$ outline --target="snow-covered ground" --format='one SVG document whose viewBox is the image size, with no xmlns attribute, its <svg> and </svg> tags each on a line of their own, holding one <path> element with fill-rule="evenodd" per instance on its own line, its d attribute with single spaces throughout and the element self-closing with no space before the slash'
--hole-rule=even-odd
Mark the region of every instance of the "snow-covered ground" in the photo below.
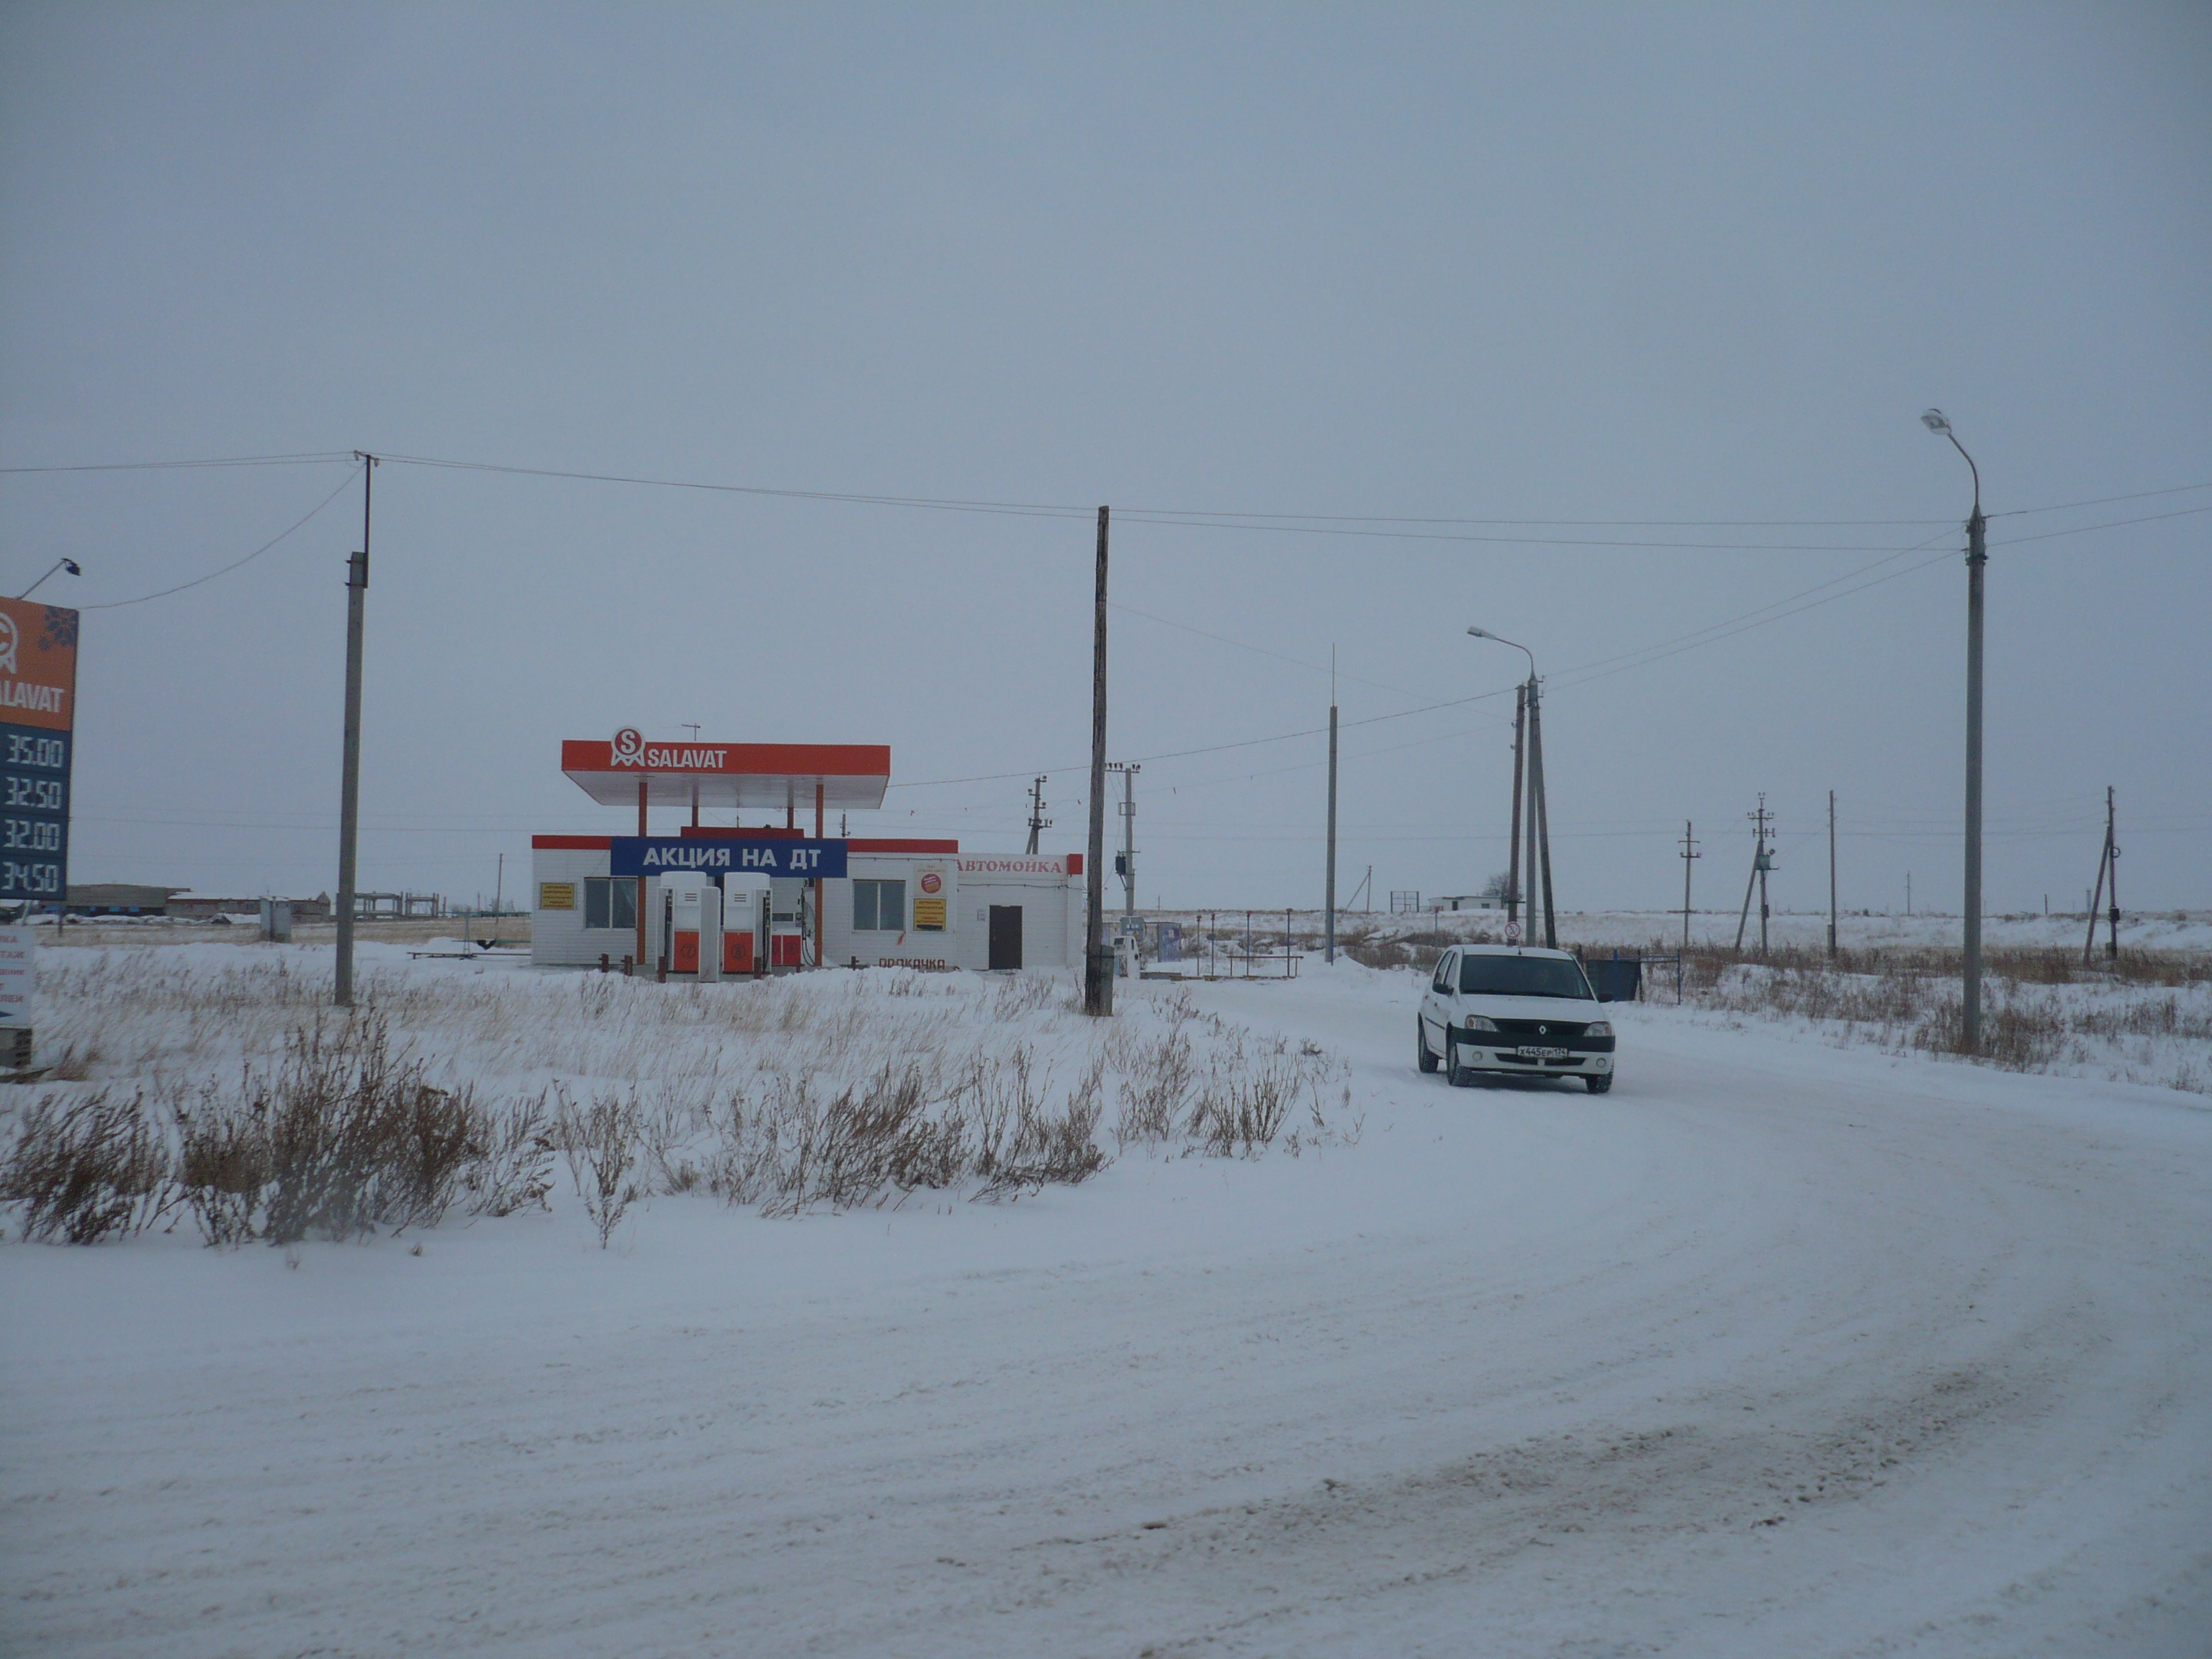
<svg viewBox="0 0 2212 1659">
<path fill-rule="evenodd" d="M 1185 994 L 1227 1021 L 1320 1043 L 1350 1062 L 1358 1138 L 1247 1161 L 1127 1152 L 1092 1181 L 995 1206 L 937 1200 L 773 1221 L 691 1194 L 634 1212 L 604 1253 L 564 1182 L 550 1212 L 446 1224 L 422 1239 L 210 1252 L 179 1232 L 99 1249 L 0 1248 L 3 1650 L 74 1655 L 1180 1654 L 2204 1655 L 2212 1647 L 2212 1116 L 2201 1097 L 2130 1085 L 2011 1074 L 1623 1006 L 1620 1084 L 1602 1098 L 1560 1085 L 1457 1091 L 1412 1068 L 1411 976 L 1311 964 L 1296 984 L 1124 987 L 1127 1000 Z M 576 981 L 392 952 L 371 963 L 386 988 L 484 1024 L 502 981 L 529 1003 L 575 994 Z M 893 1002 L 894 978 L 821 975 L 784 994 Z M 228 1049 L 213 1029 L 178 1037 L 210 1061 Z"/>
</svg>

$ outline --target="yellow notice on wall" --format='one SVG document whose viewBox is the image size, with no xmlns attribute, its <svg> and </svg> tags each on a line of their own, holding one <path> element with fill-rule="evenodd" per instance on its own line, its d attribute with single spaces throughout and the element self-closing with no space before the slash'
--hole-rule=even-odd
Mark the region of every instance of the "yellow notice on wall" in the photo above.
<svg viewBox="0 0 2212 1659">
<path fill-rule="evenodd" d="M 545 882 L 539 884 L 538 909 L 572 911 L 576 908 L 576 884 L 572 882 Z"/>
<path fill-rule="evenodd" d="M 914 925 L 916 931 L 945 931 L 946 927 L 947 900 L 941 896 L 933 898 L 917 896 L 914 902 Z"/>
</svg>

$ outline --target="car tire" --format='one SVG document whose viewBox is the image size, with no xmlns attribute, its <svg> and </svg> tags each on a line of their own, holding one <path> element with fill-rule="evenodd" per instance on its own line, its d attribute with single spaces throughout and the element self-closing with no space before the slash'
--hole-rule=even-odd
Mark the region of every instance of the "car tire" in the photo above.
<svg viewBox="0 0 2212 1659">
<path fill-rule="evenodd" d="M 1437 1073 L 1439 1064 L 1438 1059 L 1427 1047 L 1424 1023 L 1417 1014 L 1416 1028 L 1417 1064 L 1419 1072 L 1425 1074 Z"/>
<path fill-rule="evenodd" d="M 1613 1079 L 1611 1074 L 1585 1076 L 1584 1081 L 1588 1092 L 1594 1095 L 1607 1093 L 1612 1087 Z"/>
<path fill-rule="evenodd" d="M 1457 1056 L 1457 1046 L 1452 1040 L 1450 1030 L 1448 1027 L 1445 1033 L 1446 1054 L 1445 1059 L 1447 1079 L 1450 1086 L 1462 1088 L 1474 1086 L 1475 1079 L 1474 1068 L 1460 1065 Z"/>
</svg>

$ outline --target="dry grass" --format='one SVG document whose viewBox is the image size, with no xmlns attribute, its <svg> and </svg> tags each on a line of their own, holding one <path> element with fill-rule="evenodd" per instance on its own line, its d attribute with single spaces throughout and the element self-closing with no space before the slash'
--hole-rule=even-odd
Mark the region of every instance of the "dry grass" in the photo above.
<svg viewBox="0 0 2212 1659">
<path fill-rule="evenodd" d="M 1186 996 L 1128 998 L 1114 1022 L 1085 1020 L 1066 979 L 872 971 L 698 987 L 610 977 L 368 966 L 357 980 L 362 1011 L 343 1021 L 327 1012 L 328 979 L 295 953 L 130 951 L 50 958 L 51 1040 L 74 1049 L 97 1085 L 125 1079 L 145 1097 L 139 1109 L 174 1156 L 176 1191 L 211 1244 L 343 1237 L 430 1225 L 450 1210 L 494 1216 L 549 1204 L 555 1159 L 566 1158 L 574 1196 L 605 1242 L 641 1204 L 693 1192 L 779 1215 L 883 1205 L 925 1188 L 995 1201 L 1087 1180 L 1109 1164 L 1098 1131 L 1111 1121 L 1121 1152 L 1248 1158 L 1339 1137 L 1330 1114 L 1349 1099 L 1339 1061 L 1196 1014 Z"/>
<path fill-rule="evenodd" d="M 1985 952 L 1981 1062 L 2012 1071 L 2088 1074 L 2212 1094 L 2212 963 L 2179 952 L 2122 951 L 2116 961 L 2100 955 L 2085 966 L 2080 951 L 2009 949 Z M 1691 951 L 1685 963 L 1686 991 L 1696 1006 L 1723 1012 L 1805 1022 L 1825 1030 L 1840 1042 L 1949 1054 L 1963 1051 L 1960 952 L 1925 949 L 1843 951 L 1832 966 L 1823 949 L 1801 947 L 1752 958 L 1717 951 Z"/>
<path fill-rule="evenodd" d="M 17 1204 L 21 1237 L 85 1245 L 140 1231 L 159 1219 L 173 1201 L 171 1148 L 139 1093 L 125 1101 L 109 1090 L 71 1101 L 49 1092 L 29 1109 L 0 1171 L 0 1200 Z"/>
<path fill-rule="evenodd" d="M 69 947 L 122 948 L 200 944 L 264 945 L 258 922 L 248 919 L 225 922 L 150 918 L 143 919 L 72 918 L 62 927 L 41 927 L 39 935 L 41 945 Z M 493 918 L 483 917 L 368 921 L 356 923 L 357 940 L 416 946 L 436 939 L 494 939 L 504 945 L 529 945 L 533 918 L 527 913 Z M 336 941 L 334 921 L 302 921 L 295 924 L 294 943 L 330 945 Z"/>
</svg>

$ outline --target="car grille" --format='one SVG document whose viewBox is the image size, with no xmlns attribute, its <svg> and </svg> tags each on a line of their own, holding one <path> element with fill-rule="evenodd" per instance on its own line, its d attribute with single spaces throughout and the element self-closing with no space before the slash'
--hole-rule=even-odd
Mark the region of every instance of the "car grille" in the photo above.
<svg viewBox="0 0 2212 1659">
<path fill-rule="evenodd" d="M 1501 1036 L 1510 1036 L 1519 1038 L 1580 1038 L 1587 1030 L 1587 1023 L 1553 1020 L 1496 1018 L 1492 1022 Z"/>
</svg>

